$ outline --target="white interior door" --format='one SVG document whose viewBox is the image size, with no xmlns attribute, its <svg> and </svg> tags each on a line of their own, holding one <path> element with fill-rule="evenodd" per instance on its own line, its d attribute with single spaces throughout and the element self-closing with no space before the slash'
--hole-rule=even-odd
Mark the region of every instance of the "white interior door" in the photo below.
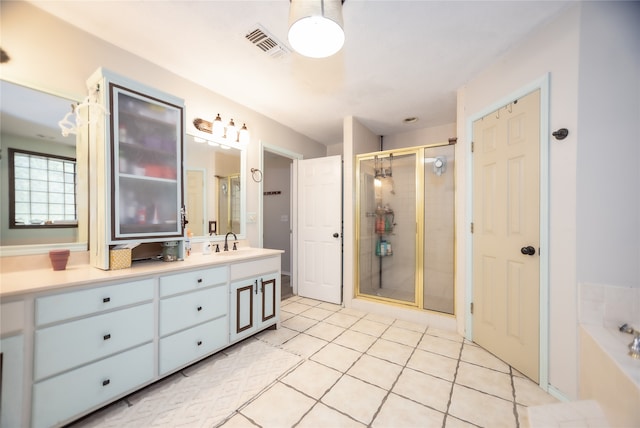
<svg viewBox="0 0 640 428">
<path fill-rule="evenodd" d="M 540 91 L 538 90 L 473 123 L 473 126 L 473 340 L 536 382 L 539 380 L 539 319 L 540 263 L 539 255 L 540 223 L 540 131 Z"/>
<path fill-rule="evenodd" d="M 341 238 L 342 204 L 342 169 L 340 156 L 327 157 L 298 161 L 298 295 L 337 304 L 342 302 L 341 266 L 342 254 Z"/>
</svg>

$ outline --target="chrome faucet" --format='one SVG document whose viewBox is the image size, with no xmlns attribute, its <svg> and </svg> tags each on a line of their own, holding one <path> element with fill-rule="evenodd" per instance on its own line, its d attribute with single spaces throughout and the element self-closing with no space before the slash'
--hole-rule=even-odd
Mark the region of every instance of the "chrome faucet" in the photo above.
<svg viewBox="0 0 640 428">
<path fill-rule="evenodd" d="M 228 232 L 225 236 L 225 241 L 223 251 L 229 251 L 228 244 L 228 239 L 229 235 L 233 235 L 234 236 L 234 240 L 237 241 L 237 236 L 232 232 Z M 234 242 L 233 246 L 233 250 L 237 250 L 237 242 Z"/>
<path fill-rule="evenodd" d="M 619 326 L 619 330 L 624 333 L 635 335 L 633 341 L 628 345 L 629 351 L 628 355 L 635 359 L 640 359 L 640 331 L 636 330 L 632 327 L 625 323 L 625 324 Z"/>
</svg>

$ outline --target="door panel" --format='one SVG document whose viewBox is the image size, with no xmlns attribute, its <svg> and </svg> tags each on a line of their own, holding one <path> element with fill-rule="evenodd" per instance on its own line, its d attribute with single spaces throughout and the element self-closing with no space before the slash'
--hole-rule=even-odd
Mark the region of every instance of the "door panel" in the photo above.
<svg viewBox="0 0 640 428">
<path fill-rule="evenodd" d="M 342 191 L 341 156 L 328 157 L 298 161 L 299 244 L 298 242 L 299 295 L 340 305 L 342 298 L 341 291 L 341 264 L 342 258 L 341 243 Z"/>
<path fill-rule="evenodd" d="M 473 129 L 474 141 L 473 164 L 474 175 L 473 194 L 474 229 L 473 234 L 473 335 L 476 342 L 535 381 L 539 379 L 539 278 L 540 264 L 538 252 L 540 232 L 539 210 L 540 196 L 539 188 L 540 116 L 540 91 L 536 91 L 475 122 Z M 537 250 L 534 255 L 522 254 L 521 248 L 531 246 Z"/>
</svg>

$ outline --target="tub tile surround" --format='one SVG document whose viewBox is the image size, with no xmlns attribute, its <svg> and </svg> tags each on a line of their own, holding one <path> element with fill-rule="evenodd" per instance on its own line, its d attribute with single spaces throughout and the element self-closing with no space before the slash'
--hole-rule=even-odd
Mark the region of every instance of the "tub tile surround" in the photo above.
<svg viewBox="0 0 640 428">
<path fill-rule="evenodd" d="M 453 333 L 418 323 L 409 322 L 294 296 L 282 302 L 281 313 L 290 323 L 275 330 L 267 330 L 90 415 L 71 425 L 75 427 L 156 426 L 269 427 L 466 427 L 480 426 L 529 428 L 528 407 L 559 402 L 531 381 L 483 349 Z M 331 314 L 319 320 L 319 314 L 327 315 L 318 308 Z"/>
</svg>

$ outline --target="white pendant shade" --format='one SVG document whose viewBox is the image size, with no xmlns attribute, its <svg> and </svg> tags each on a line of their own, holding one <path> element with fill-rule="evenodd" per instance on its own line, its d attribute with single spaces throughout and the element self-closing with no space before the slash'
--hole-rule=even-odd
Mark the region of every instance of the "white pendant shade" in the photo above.
<svg viewBox="0 0 640 428">
<path fill-rule="evenodd" d="M 291 46 L 294 50 L 302 55 L 313 58 L 322 58 L 330 56 L 338 52 L 343 46 L 345 37 L 343 29 L 342 10 L 342 0 L 291 0 L 289 20 L 289 28 L 288 39 Z"/>
</svg>

